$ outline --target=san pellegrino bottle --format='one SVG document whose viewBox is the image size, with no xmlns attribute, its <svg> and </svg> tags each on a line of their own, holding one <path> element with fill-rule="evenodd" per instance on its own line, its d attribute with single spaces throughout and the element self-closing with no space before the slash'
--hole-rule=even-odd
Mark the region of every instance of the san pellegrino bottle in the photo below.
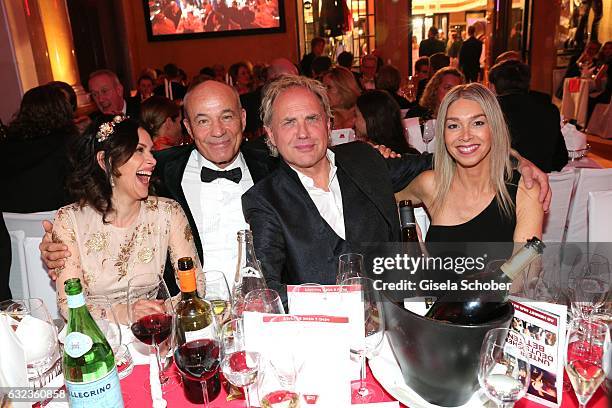
<svg viewBox="0 0 612 408">
<path fill-rule="evenodd" d="M 415 216 L 414 212 L 414 208 L 411 201 L 407 200 L 402 200 L 399 204 L 399 209 L 401 226 L 402 242 L 418 242 L 418 236 L 416 226 Z"/>
<path fill-rule="evenodd" d="M 191 342 L 190 349 L 197 349 L 199 345 L 198 341 L 203 344 L 210 340 L 214 340 L 217 336 L 218 331 L 214 317 L 212 307 L 209 302 L 203 300 L 197 293 L 197 283 L 193 260 L 190 256 L 178 259 L 178 271 L 179 285 L 181 292 L 181 299 L 175 309 L 177 325 L 176 335 L 178 347 Z M 183 382 L 185 395 L 190 402 L 200 404 L 204 402 L 200 383 L 184 377 Z M 208 397 L 211 402 L 219 395 L 221 388 L 219 373 L 217 371 L 207 382 Z"/>
<path fill-rule="evenodd" d="M 241 316 L 244 308 L 244 299 L 249 292 L 256 289 L 266 289 L 267 285 L 259 263 L 256 257 L 253 242 L 252 234 L 250 230 L 242 230 L 238 232 L 237 237 L 239 247 L 238 256 L 237 267 L 232 295 L 232 311 L 235 316 Z"/>
<path fill-rule="evenodd" d="M 459 302 L 456 300 L 457 294 L 450 292 L 438 299 L 427 313 L 426 317 L 455 324 L 472 325 L 483 323 L 503 316 L 508 309 L 508 291 L 502 291 L 502 296 L 494 295 L 477 290 L 465 291 Z M 542 253 L 545 246 L 543 242 L 534 236 L 517 252 L 498 268 L 487 269 L 483 272 L 471 275 L 469 279 L 473 282 L 494 282 L 509 284 L 522 273 L 524 269 Z"/>
<path fill-rule="evenodd" d="M 112 349 L 105 337 L 87 309 L 81 283 L 78 278 L 65 280 L 65 291 L 67 295 L 68 314 L 67 333 L 64 344 L 63 365 L 63 371 L 71 408 L 123 408 L 123 402 L 118 374 Z"/>
</svg>

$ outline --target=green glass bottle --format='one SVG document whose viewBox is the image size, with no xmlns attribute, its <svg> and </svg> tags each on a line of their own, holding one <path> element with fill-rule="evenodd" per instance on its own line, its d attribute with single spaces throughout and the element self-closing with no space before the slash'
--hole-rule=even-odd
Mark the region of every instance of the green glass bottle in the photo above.
<svg viewBox="0 0 612 408">
<path fill-rule="evenodd" d="M 112 350 L 108 342 L 87 309 L 79 278 L 65 280 L 65 291 L 67 295 L 67 304 L 69 309 L 66 338 L 64 343 L 63 370 L 71 408 L 109 408 L 124 408 L 118 375 Z"/>
</svg>

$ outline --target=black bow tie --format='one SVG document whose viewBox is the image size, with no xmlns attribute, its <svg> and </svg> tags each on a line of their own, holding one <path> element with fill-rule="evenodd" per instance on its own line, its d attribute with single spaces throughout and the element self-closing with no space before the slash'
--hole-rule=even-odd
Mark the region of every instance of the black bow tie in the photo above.
<svg viewBox="0 0 612 408">
<path fill-rule="evenodd" d="M 208 167 L 202 167 L 201 172 L 201 178 L 202 182 L 211 182 L 219 178 L 224 178 L 237 183 L 241 180 L 242 174 L 241 169 L 237 168 L 226 171 L 219 171 L 207 168 Z"/>
</svg>

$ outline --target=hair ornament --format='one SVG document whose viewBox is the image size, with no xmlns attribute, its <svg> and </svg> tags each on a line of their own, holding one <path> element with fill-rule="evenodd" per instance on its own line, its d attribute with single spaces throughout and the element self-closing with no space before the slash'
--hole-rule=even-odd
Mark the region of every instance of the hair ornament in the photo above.
<svg viewBox="0 0 612 408">
<path fill-rule="evenodd" d="M 116 115 L 111 121 L 103 123 L 99 128 L 97 133 L 96 138 L 99 143 L 104 142 L 107 138 L 113 134 L 115 125 L 120 123 L 128 117 L 121 115 Z"/>
</svg>

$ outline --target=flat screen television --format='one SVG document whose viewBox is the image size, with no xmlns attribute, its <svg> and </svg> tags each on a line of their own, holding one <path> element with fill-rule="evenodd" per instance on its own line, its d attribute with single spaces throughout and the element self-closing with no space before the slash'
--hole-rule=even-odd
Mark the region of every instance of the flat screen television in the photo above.
<svg viewBox="0 0 612 408">
<path fill-rule="evenodd" d="M 144 4 L 147 32 L 149 41 L 162 41 L 183 39 L 272 33 L 285 32 L 284 0 L 143 0 Z"/>
</svg>

